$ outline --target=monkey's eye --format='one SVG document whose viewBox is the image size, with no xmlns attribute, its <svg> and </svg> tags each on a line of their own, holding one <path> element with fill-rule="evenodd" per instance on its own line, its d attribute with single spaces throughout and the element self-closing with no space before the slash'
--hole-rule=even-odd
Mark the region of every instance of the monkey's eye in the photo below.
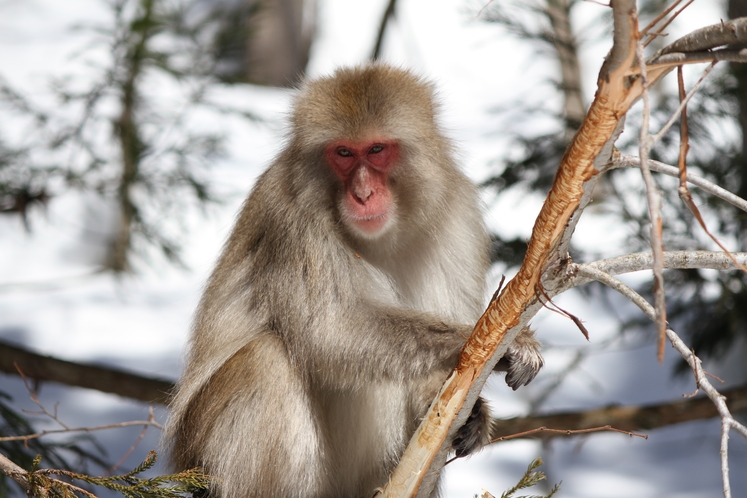
<svg viewBox="0 0 747 498">
<path fill-rule="evenodd" d="M 340 156 L 344 157 L 348 157 L 352 156 L 352 153 L 349 149 L 345 148 L 341 148 L 337 150 L 337 154 Z"/>
<path fill-rule="evenodd" d="M 370 154 L 375 154 L 381 152 L 384 148 L 384 146 L 379 144 L 372 146 L 370 150 L 369 151 Z"/>
</svg>

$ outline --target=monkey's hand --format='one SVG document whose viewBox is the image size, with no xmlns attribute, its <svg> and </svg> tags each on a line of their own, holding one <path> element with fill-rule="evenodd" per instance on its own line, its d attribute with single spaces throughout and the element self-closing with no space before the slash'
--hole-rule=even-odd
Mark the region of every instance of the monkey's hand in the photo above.
<svg viewBox="0 0 747 498">
<path fill-rule="evenodd" d="M 495 367 L 493 371 L 503 371 L 507 372 L 506 379 L 506 383 L 514 390 L 531 382 L 545 363 L 540 352 L 540 343 L 535 339 L 533 331 L 526 327 L 509 346 L 507 351 Z"/>
<path fill-rule="evenodd" d="M 489 408 L 486 402 L 482 398 L 478 398 L 474 406 L 466 423 L 458 431 L 452 442 L 452 446 L 456 453 L 456 457 L 463 457 L 473 453 L 489 443 L 490 439 L 490 431 L 491 421 Z"/>
</svg>

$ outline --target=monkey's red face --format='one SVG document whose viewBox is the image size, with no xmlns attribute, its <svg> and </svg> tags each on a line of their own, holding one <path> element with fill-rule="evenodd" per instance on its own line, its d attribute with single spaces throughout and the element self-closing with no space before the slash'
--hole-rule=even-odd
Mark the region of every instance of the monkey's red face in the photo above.
<svg viewBox="0 0 747 498">
<path fill-rule="evenodd" d="M 398 143 L 387 140 L 370 140 L 361 142 L 340 141 L 330 144 L 326 149 L 326 158 L 328 163 L 344 184 L 344 191 L 341 208 L 346 221 L 365 235 L 375 236 L 384 230 L 393 214 L 393 203 L 392 196 L 387 184 L 388 175 L 397 162 L 399 152 Z"/>
</svg>

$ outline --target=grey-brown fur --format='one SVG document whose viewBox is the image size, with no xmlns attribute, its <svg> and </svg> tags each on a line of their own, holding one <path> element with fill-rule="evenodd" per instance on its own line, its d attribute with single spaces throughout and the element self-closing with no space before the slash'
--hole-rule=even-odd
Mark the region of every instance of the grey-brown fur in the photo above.
<svg viewBox="0 0 747 498">
<path fill-rule="evenodd" d="M 431 86 L 407 72 L 380 64 L 338 71 L 334 76 L 307 83 L 296 98 L 286 147 L 252 190 L 210 279 L 196 315 L 185 370 L 174 399 L 166 439 L 175 469 L 199 466 L 217 478 L 211 496 L 228 498 L 271 497 L 371 497 L 373 489 L 384 484 L 429 404 L 455 362 L 460 349 L 482 311 L 488 262 L 488 241 L 475 187 L 453 163 L 451 146 L 434 122 L 435 107 Z M 324 159 L 324 146 L 337 139 L 357 140 L 372 133 L 398 141 L 400 160 L 387 179 L 396 207 L 391 225 L 379 238 L 364 237 L 347 226 L 338 208 L 343 187 Z M 462 433 L 461 452 L 466 453 L 485 443 L 489 418 L 483 405 Z M 509 352 L 525 364 L 510 364 L 522 382 L 531 380 L 542 361 L 532 338 L 522 346 L 530 351 Z"/>
</svg>

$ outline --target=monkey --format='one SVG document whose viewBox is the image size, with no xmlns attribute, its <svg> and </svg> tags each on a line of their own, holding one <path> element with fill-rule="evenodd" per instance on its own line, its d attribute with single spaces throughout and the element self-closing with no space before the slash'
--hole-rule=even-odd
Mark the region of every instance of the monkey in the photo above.
<svg viewBox="0 0 747 498">
<path fill-rule="evenodd" d="M 200 466 L 215 479 L 209 495 L 214 498 L 287 497 L 371 497 L 375 488 L 384 485 L 438 390 L 456 364 L 459 353 L 482 311 L 490 247 L 477 189 L 455 163 L 453 147 L 436 120 L 438 105 L 432 84 L 406 70 L 378 63 L 337 70 L 333 75 L 306 82 L 295 97 L 285 145 L 269 168 L 260 176 L 242 208 L 206 288 L 195 315 L 185 368 L 174 395 L 165 437 L 174 469 Z M 528 329 L 512 344 L 498 369 L 508 370 L 507 383 L 514 389 L 531 381 L 543 364 L 538 342 Z M 487 404 L 479 400 L 452 443 L 458 457 L 470 454 L 488 441 L 490 419 Z"/>
</svg>

